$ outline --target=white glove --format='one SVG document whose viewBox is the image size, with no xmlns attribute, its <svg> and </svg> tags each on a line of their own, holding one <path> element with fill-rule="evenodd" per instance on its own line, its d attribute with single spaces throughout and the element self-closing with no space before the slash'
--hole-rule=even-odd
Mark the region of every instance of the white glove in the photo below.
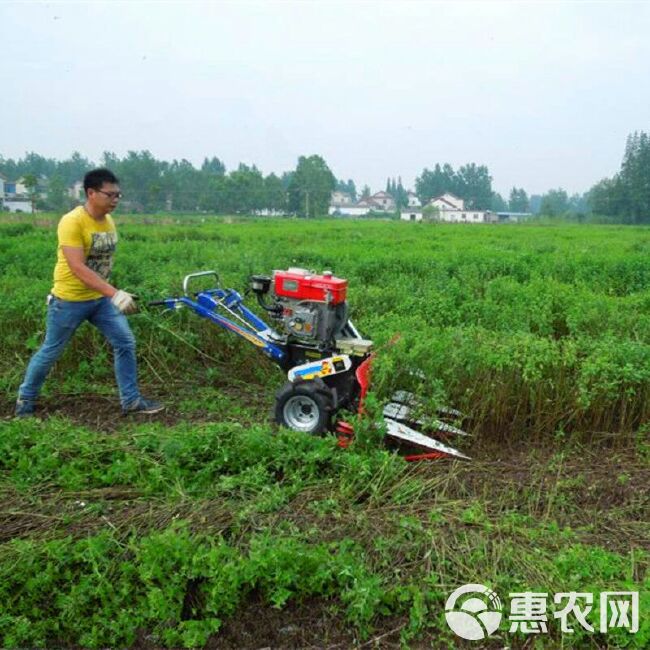
<svg viewBox="0 0 650 650">
<path fill-rule="evenodd" d="M 131 314 L 137 312 L 138 308 L 133 295 L 123 290 L 118 290 L 111 299 L 112 304 L 123 314 Z"/>
</svg>

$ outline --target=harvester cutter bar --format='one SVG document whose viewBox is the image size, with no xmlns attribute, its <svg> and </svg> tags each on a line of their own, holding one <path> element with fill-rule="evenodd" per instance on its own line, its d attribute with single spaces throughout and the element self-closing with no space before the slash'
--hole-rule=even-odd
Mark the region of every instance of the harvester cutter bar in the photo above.
<svg viewBox="0 0 650 650">
<path fill-rule="evenodd" d="M 394 392 L 391 398 L 392 401 L 413 408 L 422 406 L 422 402 L 415 394 L 405 390 L 399 390 Z M 446 406 L 439 406 L 436 410 L 438 414 L 444 417 L 460 419 L 465 419 L 468 417 L 459 410 Z"/>
<path fill-rule="evenodd" d="M 413 416 L 411 407 L 395 402 L 390 402 L 384 407 L 383 414 L 385 418 L 389 418 L 405 424 L 433 430 L 446 435 L 470 436 L 471 434 L 449 424 L 437 419 L 426 421 Z"/>
<path fill-rule="evenodd" d="M 429 452 L 437 452 L 452 457 L 469 460 L 470 458 L 457 450 L 411 428 L 406 425 L 386 417 L 385 422 L 387 427 L 386 432 L 387 436 L 400 442 L 409 444 L 426 450 Z"/>
</svg>

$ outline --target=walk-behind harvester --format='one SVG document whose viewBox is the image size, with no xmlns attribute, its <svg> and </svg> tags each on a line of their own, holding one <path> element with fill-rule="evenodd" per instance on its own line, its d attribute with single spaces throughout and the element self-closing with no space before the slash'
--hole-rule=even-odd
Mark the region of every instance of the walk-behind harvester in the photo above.
<svg viewBox="0 0 650 650">
<path fill-rule="evenodd" d="M 363 338 L 348 317 L 347 280 L 336 277 L 330 272 L 317 275 L 301 268 L 274 271 L 272 276 L 256 275 L 251 277 L 249 291 L 255 294 L 259 305 L 277 326 L 272 328 L 244 305 L 244 297 L 234 290 L 221 288 L 215 270 L 188 274 L 183 280 L 183 295 L 149 303 L 171 309 L 185 307 L 255 345 L 286 373 L 288 380 L 276 395 L 274 417 L 277 423 L 291 429 L 309 434 L 319 434 L 329 431 L 337 433 L 340 446 L 347 446 L 354 437 L 354 426 L 344 419 L 344 414 L 363 413 L 365 399 L 368 391 L 374 354 L 372 341 Z M 465 432 L 440 419 L 422 420 L 412 415 L 418 401 L 412 393 L 397 391 L 383 410 L 387 438 L 416 452 L 406 456 L 407 460 L 433 459 L 446 457 L 467 458 L 464 454 L 432 437 L 468 436 Z M 216 287 L 190 293 L 190 282 L 210 276 L 216 279 Z M 442 408 L 438 415 L 442 418 L 460 419 L 461 414 L 453 409 Z M 414 430 L 414 426 L 427 428 L 427 434 Z"/>
</svg>

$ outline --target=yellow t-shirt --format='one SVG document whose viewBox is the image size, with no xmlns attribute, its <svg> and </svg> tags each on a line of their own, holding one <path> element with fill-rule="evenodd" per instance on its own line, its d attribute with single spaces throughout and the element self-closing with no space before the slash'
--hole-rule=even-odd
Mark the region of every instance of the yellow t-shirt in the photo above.
<svg viewBox="0 0 650 650">
<path fill-rule="evenodd" d="M 102 294 L 89 288 L 71 272 L 62 250 L 63 246 L 78 247 L 84 248 L 85 258 L 85 264 L 102 278 L 108 280 L 111 271 L 113 254 L 117 243 L 117 233 L 113 220 L 110 215 L 106 215 L 103 221 L 97 221 L 90 216 L 83 206 L 79 206 L 62 217 L 59 222 L 57 232 L 58 238 L 57 261 L 54 271 L 54 285 L 51 293 L 61 300 L 82 301 L 100 298 Z"/>
</svg>

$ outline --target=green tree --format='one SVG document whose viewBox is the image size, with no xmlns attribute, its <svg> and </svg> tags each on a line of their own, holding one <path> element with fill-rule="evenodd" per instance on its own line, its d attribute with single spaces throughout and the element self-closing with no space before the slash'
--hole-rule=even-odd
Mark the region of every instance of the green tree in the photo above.
<svg viewBox="0 0 650 650">
<path fill-rule="evenodd" d="M 650 136 L 644 132 L 635 132 L 628 137 L 619 177 L 626 198 L 625 207 L 621 206 L 628 215 L 633 223 L 650 222 Z"/>
<path fill-rule="evenodd" d="M 631 223 L 650 223 L 650 136 L 642 131 L 632 133 L 627 137 L 624 154 L 619 173 L 610 179 L 604 179 L 595 184 L 586 195 L 585 199 L 590 209 L 597 215 L 612 217 L 617 221 Z"/>
<path fill-rule="evenodd" d="M 569 200 L 566 191 L 561 188 L 549 190 L 542 198 L 540 209 L 540 214 L 547 216 L 559 216 L 568 212 L 569 208 Z"/>
<path fill-rule="evenodd" d="M 282 176 L 281 177 L 282 184 L 285 191 L 288 191 L 290 185 L 294 175 L 294 174 L 293 170 L 289 172 L 283 172 Z"/>
<path fill-rule="evenodd" d="M 356 200 L 357 192 L 355 184 L 351 178 L 346 181 L 338 180 L 336 186 L 336 191 L 347 193 L 351 198 L 354 202 Z"/>
<path fill-rule="evenodd" d="M 508 206 L 503 198 L 500 193 L 494 192 L 491 199 L 490 204 L 490 210 L 494 212 L 504 212 L 508 210 Z"/>
<path fill-rule="evenodd" d="M 34 175 L 38 178 L 43 177 L 47 178 L 54 174 L 56 170 L 56 161 L 53 159 L 48 159 L 34 152 L 28 152 L 23 159 L 18 161 L 16 171 L 18 176 Z"/>
<path fill-rule="evenodd" d="M 387 191 L 393 198 L 398 210 L 407 206 L 408 204 L 408 193 L 402 183 L 401 176 L 396 179 L 389 179 L 387 183 Z"/>
<path fill-rule="evenodd" d="M 75 151 L 69 158 L 58 163 L 56 167 L 56 175 L 61 177 L 66 187 L 69 187 L 78 181 L 82 180 L 85 174 L 95 166 L 91 161 L 84 157 L 78 152 Z"/>
<path fill-rule="evenodd" d="M 301 156 L 288 189 L 290 210 L 306 217 L 315 217 L 327 215 L 331 194 L 336 185 L 336 179 L 322 157 L 317 155 L 307 157 Z"/>
<path fill-rule="evenodd" d="M 447 192 L 458 194 L 458 180 L 452 166 L 446 163 L 444 165 L 436 164 L 433 170 L 425 168 L 420 176 L 416 178 L 415 185 L 416 193 L 423 205 L 426 205 L 430 200 Z"/>
<path fill-rule="evenodd" d="M 228 181 L 227 185 L 228 193 L 228 209 L 236 213 L 247 214 L 265 208 L 265 193 L 264 180 L 260 171 L 254 166 L 250 167 L 242 163 L 236 171 L 231 172 L 228 176 Z"/>
<path fill-rule="evenodd" d="M 199 193 L 197 205 L 198 209 L 205 212 L 220 213 L 226 212 L 226 202 L 228 180 L 226 176 L 222 176 L 211 174 L 204 178 L 196 186 Z M 174 195 L 172 193 L 172 202 Z"/>
<path fill-rule="evenodd" d="M 513 187 L 510 192 L 509 203 L 509 210 L 512 212 L 519 212 L 521 213 L 528 212 L 530 208 L 529 200 L 527 194 L 523 188 L 519 188 Z"/>
<path fill-rule="evenodd" d="M 224 163 L 218 158 L 213 156 L 211 159 L 206 158 L 205 157 L 201 167 L 201 171 L 210 174 L 221 176 L 225 175 L 226 171 L 226 167 Z"/>
<path fill-rule="evenodd" d="M 431 199 L 448 192 L 454 194 L 465 201 L 467 209 L 486 209 L 490 207 L 492 200 L 492 179 L 486 166 L 469 163 L 460 167 L 456 173 L 450 164 L 446 163 L 442 165 L 436 164 L 433 170 L 425 169 L 415 182 L 416 192 L 422 203 L 426 205 Z"/>
<path fill-rule="evenodd" d="M 5 176 L 7 180 L 14 181 L 19 177 L 18 170 L 18 166 L 16 161 L 12 159 L 7 159 L 1 156 L 0 157 L 0 172 Z"/>
<path fill-rule="evenodd" d="M 594 185 L 586 195 L 586 200 L 589 207 L 590 211 L 597 215 L 614 217 L 612 216 L 623 215 L 625 211 L 625 200 L 624 189 L 617 174 L 613 179 L 607 178 L 603 179 Z"/>
<path fill-rule="evenodd" d="M 281 178 L 272 173 L 264 179 L 264 207 L 275 211 L 284 212 L 287 207 L 287 194 L 283 186 Z"/>
<path fill-rule="evenodd" d="M 56 174 L 49 179 L 46 203 L 48 209 L 59 212 L 67 208 L 71 203 L 70 198 L 67 194 L 67 189 L 63 178 L 58 174 Z"/>
<path fill-rule="evenodd" d="M 492 195 L 492 179 L 486 166 L 482 165 L 478 166 L 474 163 L 470 163 L 460 167 L 457 174 L 458 181 L 457 188 L 457 195 L 465 200 L 467 209 L 476 209 L 481 210 L 488 209 L 491 203 Z"/>
<path fill-rule="evenodd" d="M 440 210 L 437 206 L 429 205 L 425 205 L 423 209 L 423 219 L 427 221 L 440 221 Z"/>
<path fill-rule="evenodd" d="M 529 201 L 530 205 L 530 211 L 536 215 L 540 213 L 542 200 L 542 196 L 540 195 L 532 194 Z"/>
<path fill-rule="evenodd" d="M 161 184 L 165 201 L 175 211 L 196 211 L 197 209 L 216 210 L 216 206 L 211 208 L 206 206 L 206 201 L 216 200 L 214 190 L 209 200 L 206 196 L 209 189 L 216 190 L 216 185 L 212 186 L 210 177 L 196 169 L 190 161 L 183 159 L 179 161 L 175 160 L 161 168 Z M 204 207 L 200 208 L 202 203 Z"/>
<path fill-rule="evenodd" d="M 103 165 L 112 170 L 118 177 L 125 196 L 124 205 L 132 210 L 142 212 L 155 212 L 164 208 L 166 199 L 165 184 L 163 180 L 164 172 L 167 165 L 156 160 L 149 151 L 128 151 L 126 158 L 120 159 L 112 153 L 105 153 L 103 159 Z"/>
<path fill-rule="evenodd" d="M 27 190 L 31 202 L 32 212 L 33 213 L 36 211 L 35 206 L 38 184 L 38 179 L 36 175 L 31 173 L 23 175 L 22 182 Z"/>
<path fill-rule="evenodd" d="M 589 207 L 587 199 L 587 194 L 575 193 L 569 197 L 568 204 L 568 210 L 571 214 L 576 215 L 584 215 L 589 211 Z"/>
</svg>

